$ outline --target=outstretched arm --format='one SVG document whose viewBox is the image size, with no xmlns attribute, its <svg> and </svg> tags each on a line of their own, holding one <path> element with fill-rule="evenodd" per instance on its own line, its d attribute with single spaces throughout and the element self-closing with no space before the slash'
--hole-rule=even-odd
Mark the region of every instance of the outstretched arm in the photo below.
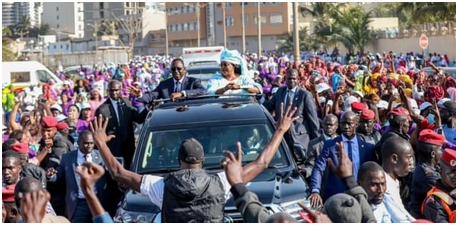
<svg viewBox="0 0 459 231">
<path fill-rule="evenodd" d="M 243 180 L 245 184 L 249 182 L 265 169 L 266 169 L 277 151 L 285 133 L 288 131 L 293 121 L 297 120 L 300 116 L 293 117 L 297 109 L 296 107 L 291 109 L 292 104 L 290 103 L 285 114 L 283 111 L 283 103 L 281 103 L 280 108 L 280 112 L 281 114 L 278 127 L 270 141 L 263 150 L 255 161 L 252 162 L 243 167 Z M 242 153 L 241 146 L 238 142 L 238 155 Z"/>
<path fill-rule="evenodd" d="M 94 138 L 95 142 L 106 165 L 112 177 L 117 181 L 127 186 L 133 190 L 140 192 L 140 188 L 142 176 L 138 174 L 125 169 L 115 158 L 108 147 L 106 143 L 116 136 L 112 135 L 108 136 L 105 132 L 108 122 L 107 118 L 104 123 L 102 115 L 100 115 L 94 119 L 93 123 L 90 124 L 90 128 Z"/>
</svg>

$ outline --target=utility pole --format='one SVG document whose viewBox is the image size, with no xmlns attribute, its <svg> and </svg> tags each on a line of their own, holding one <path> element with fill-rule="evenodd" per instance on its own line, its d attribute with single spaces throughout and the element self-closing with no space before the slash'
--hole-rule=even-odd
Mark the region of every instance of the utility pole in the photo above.
<svg viewBox="0 0 459 231">
<path fill-rule="evenodd" d="M 245 3 L 243 2 L 241 2 L 241 14 L 242 18 L 241 22 L 242 26 L 242 49 L 241 53 L 244 54 L 246 49 L 245 34 L 245 17 L 244 10 L 245 6 L 244 8 Z"/>
<path fill-rule="evenodd" d="M 166 52 L 166 58 L 168 57 L 169 53 L 169 43 L 168 39 L 169 41 L 168 34 L 168 14 L 166 9 L 165 18 L 166 28 L 165 32 Z"/>
<path fill-rule="evenodd" d="M 226 2 L 223 2 L 222 5 L 222 15 L 223 21 L 222 19 L 223 23 L 223 37 L 224 45 L 225 49 L 227 47 L 226 28 Z"/>
<path fill-rule="evenodd" d="M 261 23 L 260 6 L 260 2 L 258 2 L 257 5 L 257 28 L 258 34 L 257 32 L 258 38 L 258 58 L 260 58 L 262 54 L 261 37 Z"/>
<path fill-rule="evenodd" d="M 196 8 L 197 24 L 197 29 L 198 33 L 197 40 L 198 47 L 200 47 L 200 9 L 199 2 L 196 3 Z"/>
<path fill-rule="evenodd" d="M 300 61 L 299 39 L 298 22 L 298 4 L 297 2 L 293 2 L 293 26 L 294 44 L 294 58 L 295 64 L 299 63 Z"/>
</svg>

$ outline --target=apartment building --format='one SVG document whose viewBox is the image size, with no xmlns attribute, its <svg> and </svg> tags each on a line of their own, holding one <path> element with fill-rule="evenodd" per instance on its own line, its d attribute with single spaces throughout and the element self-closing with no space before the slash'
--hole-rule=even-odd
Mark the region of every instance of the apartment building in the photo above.
<svg viewBox="0 0 459 231">
<path fill-rule="evenodd" d="M 257 6 L 258 2 L 251 2 L 239 3 L 228 2 L 224 3 L 166 3 L 167 21 L 167 25 L 170 49 L 172 54 L 179 52 L 177 48 L 186 47 L 198 46 L 198 36 L 200 39 L 200 46 L 215 46 L 224 45 L 224 33 L 223 22 L 226 26 L 226 37 L 228 49 L 242 50 L 242 7 L 244 7 L 244 19 L 245 31 L 246 51 L 251 52 L 256 52 L 258 48 L 257 25 L 258 25 Z M 260 3 L 261 38 L 262 48 L 265 50 L 272 50 L 277 49 L 276 42 L 281 35 L 287 32 L 291 31 L 291 25 L 293 21 L 292 12 L 292 4 L 284 2 L 274 2 L 270 3 Z M 223 19 L 223 11 L 225 11 L 225 19 Z"/>
<path fill-rule="evenodd" d="M 125 15 L 129 15 L 138 14 L 144 12 L 146 7 L 146 2 L 84 2 L 84 15 L 86 27 L 85 28 L 85 32 L 86 38 L 93 38 L 96 30 L 100 28 L 101 23 L 107 20 L 110 20 L 116 17 L 120 17 Z"/>
<path fill-rule="evenodd" d="M 43 2 L 43 8 L 42 23 L 49 24 L 51 29 L 50 33 L 54 34 L 62 38 L 67 37 L 79 38 L 83 38 L 85 33 L 84 28 L 85 28 L 84 19 L 84 6 L 82 2 Z"/>
<path fill-rule="evenodd" d="M 15 25 L 20 22 L 21 16 L 29 16 L 32 26 L 40 25 L 40 14 L 38 14 L 41 5 L 38 1 L 37 3 L 31 2 L 2 2 L 2 27 L 6 27 Z"/>
</svg>

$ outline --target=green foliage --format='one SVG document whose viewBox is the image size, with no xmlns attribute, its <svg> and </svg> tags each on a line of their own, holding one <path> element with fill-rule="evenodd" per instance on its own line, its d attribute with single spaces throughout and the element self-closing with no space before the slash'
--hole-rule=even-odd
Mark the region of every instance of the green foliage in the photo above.
<svg viewBox="0 0 459 231">
<path fill-rule="evenodd" d="M 17 60 L 16 59 L 16 55 L 10 50 L 9 45 L 11 43 L 11 39 L 10 39 L 6 37 L 2 36 L 2 62 L 11 61 Z M 2 31 L 2 35 L 4 35 L 8 33 L 8 30 L 10 34 L 11 32 L 7 29 L 9 28 L 3 28 Z"/>
</svg>

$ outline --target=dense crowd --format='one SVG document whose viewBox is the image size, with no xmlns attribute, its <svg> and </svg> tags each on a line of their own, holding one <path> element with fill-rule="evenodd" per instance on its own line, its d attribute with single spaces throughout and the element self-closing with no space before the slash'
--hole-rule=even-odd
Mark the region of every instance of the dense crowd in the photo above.
<svg viewBox="0 0 459 231">
<path fill-rule="evenodd" d="M 113 222 L 117 207 L 123 196 L 121 188 L 130 188 L 147 196 L 161 209 L 162 222 L 221 222 L 224 204 L 228 198 L 233 197 L 246 222 L 288 222 L 294 220 L 287 214 L 269 214 L 257 201 L 257 196 L 246 189 L 245 184 L 255 177 L 269 162 L 283 137 L 288 144 L 299 170 L 310 187 L 309 206 L 300 205 L 309 213 L 303 219 L 313 222 L 368 222 L 389 223 L 412 222 L 455 222 L 456 96 L 456 80 L 441 68 L 453 65 L 446 55 L 432 54 L 425 57 L 412 53 L 401 54 L 387 53 L 348 55 L 346 64 L 336 55 L 308 53 L 301 62 L 292 62 L 288 56 L 272 54 L 260 57 L 253 54 L 240 55 L 237 51 L 224 50 L 220 60 L 221 72 L 214 75 L 205 88 L 200 79 L 186 76 L 186 68 L 181 58 L 169 59 L 158 56 L 142 56 L 125 63 L 96 66 L 92 69 L 81 66 L 76 75 L 57 73 L 64 83 L 60 87 L 52 80 L 40 86 L 16 88 L 11 84 L 3 84 L 2 89 L 3 142 L 2 147 L 2 222 Z M 238 156 L 228 151 L 222 160 L 223 172 L 211 176 L 202 171 L 203 155 L 199 140 L 186 140 L 180 146 L 177 153 L 181 170 L 164 177 L 144 176 L 128 171 L 136 145 L 135 135 L 157 99 L 179 100 L 200 95 L 215 95 L 229 97 L 245 93 L 259 94 L 258 100 L 272 115 L 277 122 L 276 132 L 254 163 L 242 167 Z M 187 187 L 207 187 L 203 194 L 193 198 L 191 207 L 170 191 L 177 189 L 187 173 L 202 184 Z M 421 67 L 432 67 L 433 74 L 427 74 Z M 293 145 L 299 145 L 303 150 L 295 149 Z"/>
</svg>

